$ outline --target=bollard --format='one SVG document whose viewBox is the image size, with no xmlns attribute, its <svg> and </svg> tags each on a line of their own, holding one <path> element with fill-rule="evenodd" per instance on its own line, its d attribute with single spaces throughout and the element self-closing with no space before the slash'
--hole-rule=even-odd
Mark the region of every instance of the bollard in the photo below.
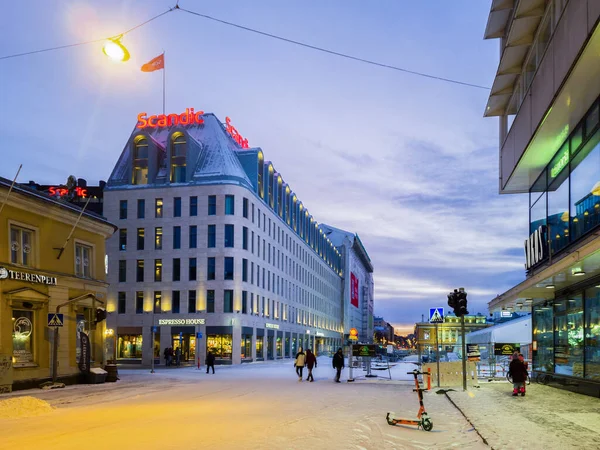
<svg viewBox="0 0 600 450">
<path fill-rule="evenodd" d="M 427 390 L 431 390 L 431 368 L 428 368 L 428 371 Z"/>
<path fill-rule="evenodd" d="M 197 369 L 199 370 L 200 368 L 200 357 L 198 357 Z"/>
</svg>

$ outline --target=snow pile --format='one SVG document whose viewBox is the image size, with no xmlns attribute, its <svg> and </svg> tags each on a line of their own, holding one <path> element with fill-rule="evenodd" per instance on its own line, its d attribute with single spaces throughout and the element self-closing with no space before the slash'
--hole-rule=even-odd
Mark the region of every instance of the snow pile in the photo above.
<svg viewBox="0 0 600 450">
<path fill-rule="evenodd" d="M 4 400 L 0 400 L 0 419 L 24 418 L 44 415 L 54 410 L 51 405 L 45 401 L 40 399 L 28 396 L 11 398 Z"/>
</svg>

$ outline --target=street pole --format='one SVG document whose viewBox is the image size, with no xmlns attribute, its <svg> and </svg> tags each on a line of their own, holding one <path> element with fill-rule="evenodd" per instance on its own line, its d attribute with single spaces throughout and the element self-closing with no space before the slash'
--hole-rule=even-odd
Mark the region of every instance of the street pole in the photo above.
<svg viewBox="0 0 600 450">
<path fill-rule="evenodd" d="M 462 346 L 462 361 L 463 383 L 463 390 L 465 391 L 467 390 L 467 386 L 466 363 L 466 350 L 465 325 L 465 321 L 464 316 L 465 315 L 461 316 L 461 324 Z"/>
<path fill-rule="evenodd" d="M 154 368 L 155 363 L 154 360 L 155 360 L 154 353 L 155 331 L 154 322 L 154 303 L 153 301 L 152 318 L 152 323 L 151 328 L 152 332 L 151 345 L 151 369 L 150 373 L 155 373 Z"/>
<path fill-rule="evenodd" d="M 437 373 L 437 387 L 440 387 L 440 372 L 439 351 L 439 344 L 438 329 L 438 324 L 436 321 L 435 325 L 436 341 L 436 353 Z"/>
</svg>

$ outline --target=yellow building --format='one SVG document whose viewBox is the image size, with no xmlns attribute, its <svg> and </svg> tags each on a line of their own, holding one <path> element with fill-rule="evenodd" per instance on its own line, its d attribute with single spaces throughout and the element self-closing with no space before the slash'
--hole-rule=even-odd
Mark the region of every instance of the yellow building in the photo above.
<svg viewBox="0 0 600 450">
<path fill-rule="evenodd" d="M 92 367 L 104 364 L 105 320 L 96 324 L 97 310 L 103 309 L 107 291 L 105 255 L 105 241 L 117 229 L 104 219 L 91 213 L 82 213 L 80 208 L 33 190 L 15 185 L 9 193 L 12 182 L 0 177 L 0 392 L 38 386 L 42 382 L 52 379 L 54 329 L 48 326 L 49 313 L 55 313 L 58 307 L 63 319 L 59 330 L 57 375 L 59 381 L 67 383 L 77 382 L 80 376 L 78 364 L 81 351 L 81 331 L 88 336 Z M 84 344 L 84 353 L 89 348 Z"/>
<path fill-rule="evenodd" d="M 446 315 L 443 323 L 435 324 L 427 322 L 415 323 L 415 333 L 419 354 L 426 355 L 431 355 L 435 353 L 436 345 L 436 330 L 440 350 L 442 353 L 460 351 L 456 346 L 460 345 L 461 326 L 461 322 L 460 318 L 453 315 Z M 486 317 L 480 314 L 476 315 L 465 315 L 465 333 L 467 333 L 491 326 L 492 324 L 486 322 Z"/>
</svg>

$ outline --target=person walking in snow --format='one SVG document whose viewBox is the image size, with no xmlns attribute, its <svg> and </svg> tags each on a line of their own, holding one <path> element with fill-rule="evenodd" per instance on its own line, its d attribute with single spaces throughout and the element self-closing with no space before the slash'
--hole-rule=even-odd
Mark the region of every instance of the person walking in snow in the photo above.
<svg viewBox="0 0 600 450">
<path fill-rule="evenodd" d="M 345 367 L 344 362 L 344 357 L 343 353 L 342 348 L 339 348 L 333 357 L 332 364 L 334 369 L 335 368 L 336 369 L 336 373 L 334 381 L 338 383 L 340 383 L 341 370 Z"/>
<path fill-rule="evenodd" d="M 519 359 L 519 352 L 514 352 L 511 363 L 510 362 L 508 375 L 512 378 L 513 382 L 513 396 L 518 396 L 519 392 L 523 396 L 525 396 L 525 382 L 528 375 L 526 367 L 524 362 Z"/>
<path fill-rule="evenodd" d="M 296 355 L 295 360 L 295 364 L 296 372 L 299 378 L 299 381 L 302 381 L 303 371 L 303 369 L 305 365 L 306 360 L 306 356 L 303 350 L 300 346 L 299 351 Z"/>
<path fill-rule="evenodd" d="M 306 364 L 308 371 L 307 381 L 313 382 L 314 380 L 312 373 L 313 368 L 317 368 L 317 360 L 315 354 L 313 354 L 311 350 L 307 348 L 306 355 Z"/>
<path fill-rule="evenodd" d="M 212 368 L 212 372 L 214 375 L 215 371 L 214 365 L 215 361 L 215 357 L 210 350 L 209 350 L 206 357 L 206 367 L 207 365 L 206 371 L 207 375 L 209 373 L 209 369 Z"/>
</svg>

